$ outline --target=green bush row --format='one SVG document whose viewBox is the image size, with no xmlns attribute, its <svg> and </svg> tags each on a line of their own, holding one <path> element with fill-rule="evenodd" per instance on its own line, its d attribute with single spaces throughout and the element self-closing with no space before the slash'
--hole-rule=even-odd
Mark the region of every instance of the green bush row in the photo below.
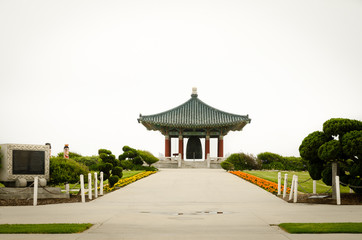
<svg viewBox="0 0 362 240">
<path fill-rule="evenodd" d="M 299 157 L 284 157 L 280 155 L 273 153 L 268 152 L 264 152 L 257 155 L 257 157 L 251 154 L 239 153 L 235 153 L 229 156 L 226 160 L 221 163 L 221 167 L 226 170 L 250 170 L 254 169 L 256 170 L 260 169 L 277 170 L 300 171 L 307 170 L 307 164 Z"/>
<path fill-rule="evenodd" d="M 226 170 L 246 170 L 257 169 L 261 169 L 262 165 L 260 160 L 253 155 L 252 154 L 238 153 L 234 153 L 229 156 L 226 160 L 221 163 L 221 167 Z"/>
<path fill-rule="evenodd" d="M 257 158 L 261 160 L 262 164 L 262 169 L 277 170 L 298 171 L 302 171 L 307 170 L 307 163 L 300 157 L 285 157 L 278 154 L 273 153 L 269 152 L 264 152 L 257 155 Z"/>
</svg>

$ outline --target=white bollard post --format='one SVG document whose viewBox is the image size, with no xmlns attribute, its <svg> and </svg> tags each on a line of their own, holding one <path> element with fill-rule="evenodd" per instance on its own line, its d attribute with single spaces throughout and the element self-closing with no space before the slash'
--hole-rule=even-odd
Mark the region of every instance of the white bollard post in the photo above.
<svg viewBox="0 0 362 240">
<path fill-rule="evenodd" d="M 290 201 L 293 197 L 293 194 L 295 182 L 295 175 L 293 175 L 292 179 L 291 190 L 289 195 L 289 199 Z"/>
<path fill-rule="evenodd" d="M 33 206 L 37 206 L 38 190 L 38 177 L 34 177 L 34 185 L 33 200 Z"/>
<path fill-rule="evenodd" d="M 281 193 L 281 172 L 278 172 L 278 195 L 282 194 Z"/>
<path fill-rule="evenodd" d="M 66 183 L 65 186 L 65 190 L 68 195 L 70 191 L 69 183 Z"/>
<path fill-rule="evenodd" d="M 294 197 L 293 202 L 295 203 L 297 202 L 298 188 L 298 177 L 296 174 L 295 178 L 294 183 L 295 181 L 294 186 L 294 194 L 293 199 Z"/>
<path fill-rule="evenodd" d="M 95 191 L 94 189 L 95 197 L 96 199 L 98 196 L 98 188 L 97 190 L 98 186 L 98 183 L 97 172 L 95 172 L 94 175 L 95 180 L 94 185 Z"/>
<path fill-rule="evenodd" d="M 103 193 L 103 172 L 100 172 L 100 191 L 99 195 L 101 195 L 102 197 Z"/>
<path fill-rule="evenodd" d="M 82 174 L 80 175 L 80 179 L 81 195 L 81 199 L 82 203 L 85 203 L 85 199 L 84 184 L 84 175 Z"/>
<path fill-rule="evenodd" d="M 354 192 L 353 189 L 349 188 L 349 193 L 353 193 Z"/>
<path fill-rule="evenodd" d="M 341 205 L 340 190 L 340 183 L 339 176 L 337 176 L 335 177 L 336 191 L 336 195 L 337 205 Z"/>
<path fill-rule="evenodd" d="M 316 185 L 317 181 L 315 180 L 313 180 L 313 194 L 316 194 Z"/>
<path fill-rule="evenodd" d="M 283 198 L 287 197 L 286 196 L 287 189 L 288 183 L 287 184 L 288 178 L 288 174 L 285 174 L 284 179 L 284 185 L 283 194 Z"/>
<path fill-rule="evenodd" d="M 88 196 L 89 200 L 92 200 L 92 174 L 90 173 L 88 173 Z"/>
</svg>

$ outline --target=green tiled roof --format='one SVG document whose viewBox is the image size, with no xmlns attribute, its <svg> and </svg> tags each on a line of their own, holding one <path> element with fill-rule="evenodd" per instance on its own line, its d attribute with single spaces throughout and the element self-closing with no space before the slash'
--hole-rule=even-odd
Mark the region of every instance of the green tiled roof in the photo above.
<svg viewBox="0 0 362 240">
<path fill-rule="evenodd" d="M 194 129 L 200 129 L 225 128 L 225 130 L 241 130 L 245 125 L 251 121 L 247 115 L 238 115 L 225 112 L 212 107 L 206 104 L 197 97 L 197 94 L 192 94 L 190 99 L 183 104 L 167 111 L 152 115 L 142 116 L 141 114 L 137 121 L 142 124 L 149 130 L 159 130 L 161 128 Z"/>
</svg>

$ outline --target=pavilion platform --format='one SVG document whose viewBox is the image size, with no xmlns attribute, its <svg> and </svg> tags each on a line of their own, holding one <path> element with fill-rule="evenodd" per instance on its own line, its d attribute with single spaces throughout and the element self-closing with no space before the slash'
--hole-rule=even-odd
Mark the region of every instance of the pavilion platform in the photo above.
<svg viewBox="0 0 362 240">
<path fill-rule="evenodd" d="M 177 156 L 178 157 L 173 157 L 161 158 L 157 163 L 153 164 L 154 167 L 159 168 L 198 168 L 203 169 L 201 168 L 208 169 L 206 168 L 215 169 L 221 169 L 220 163 L 226 159 L 222 158 L 211 158 L 203 160 L 194 160 L 190 159 L 184 160 Z"/>
</svg>

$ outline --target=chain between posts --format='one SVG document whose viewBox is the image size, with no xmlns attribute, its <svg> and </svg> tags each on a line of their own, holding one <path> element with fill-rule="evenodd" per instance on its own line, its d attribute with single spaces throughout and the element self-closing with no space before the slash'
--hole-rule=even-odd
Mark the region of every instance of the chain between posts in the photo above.
<svg viewBox="0 0 362 240">
<path fill-rule="evenodd" d="M 299 183 L 304 183 L 309 181 L 313 178 L 310 178 L 306 180 L 302 182 Z"/>
<path fill-rule="evenodd" d="M 344 183 L 340 181 L 341 184 L 349 187 L 358 188 L 362 188 L 362 186 L 356 186 Z"/>
<path fill-rule="evenodd" d="M 77 187 L 79 183 L 80 185 L 80 181 L 78 181 L 73 187 L 73 188 L 69 190 L 69 192 L 75 189 L 76 185 Z"/>
<path fill-rule="evenodd" d="M 24 188 L 16 192 L 18 193 L 22 192 L 30 188 L 34 185 L 34 181 L 32 184 L 27 187 Z M 5 189 L 1 188 L 0 187 L 0 192 L 3 191 L 1 192 L 8 193 L 13 193 L 10 191 L 6 191 Z"/>
<path fill-rule="evenodd" d="M 59 193 L 55 193 L 50 191 L 47 189 L 45 189 L 47 188 L 43 186 L 39 186 L 47 192 L 54 195 L 60 194 Z"/>
</svg>

